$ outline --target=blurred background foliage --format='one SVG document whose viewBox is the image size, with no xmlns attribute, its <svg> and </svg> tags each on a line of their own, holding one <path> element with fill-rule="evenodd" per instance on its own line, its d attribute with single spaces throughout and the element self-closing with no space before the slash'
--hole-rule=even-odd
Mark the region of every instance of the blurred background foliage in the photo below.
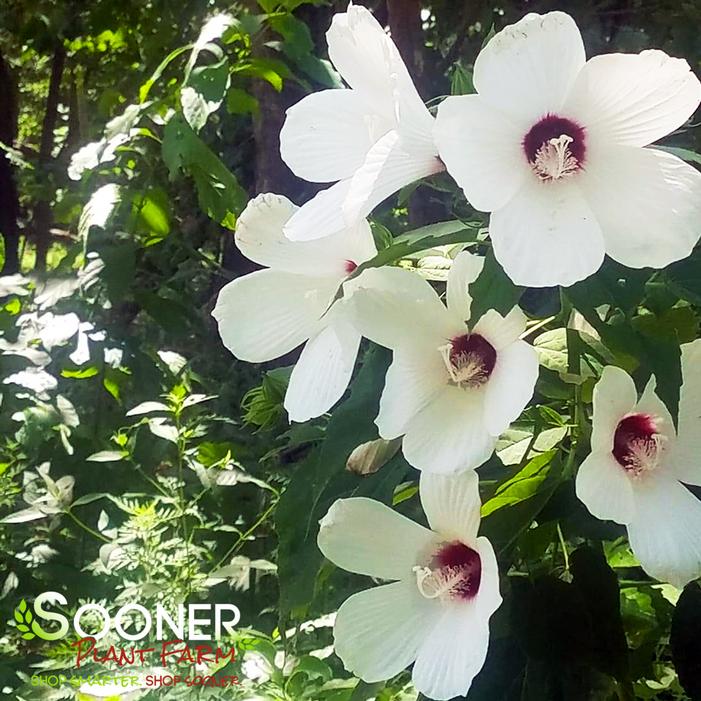
<svg viewBox="0 0 701 701">
<path fill-rule="evenodd" d="M 222 348 L 210 312 L 221 286 L 254 268 L 232 244 L 237 216 L 254 193 L 275 190 L 300 203 L 312 195 L 315 186 L 296 180 L 279 159 L 278 135 L 287 108 L 308 92 L 341 84 L 325 55 L 324 32 L 345 1 L 115 0 L 4 0 L 0 12 L 0 514 L 0 687 L 12 699 L 94 698 L 89 691 L 31 686 L 32 673 L 75 669 L 71 643 L 23 639 L 12 618 L 18 602 L 50 589 L 67 595 L 70 614 L 83 602 L 102 602 L 110 611 L 136 599 L 145 605 L 233 601 L 243 610 L 237 662 L 204 672 L 240 675 L 243 685 L 231 690 L 185 688 L 117 695 L 110 698 L 324 699 L 342 701 L 417 699 L 405 674 L 386 684 L 358 684 L 331 654 L 330 614 L 363 579 L 334 570 L 315 548 L 316 524 L 336 496 L 372 495 L 421 520 L 415 474 L 391 445 L 357 446 L 377 439 L 374 418 L 388 356 L 368 349 L 347 398 L 329 417 L 291 427 L 281 405 L 293 357 L 260 367 L 237 362 Z M 682 592 L 648 580 L 628 550 L 621 527 L 592 520 L 574 497 L 572 475 L 588 448 L 587 415 L 593 385 L 603 363 L 614 361 L 644 379 L 654 372 L 669 407 L 675 408 L 679 385 L 678 343 L 698 337 L 701 300 L 701 251 L 662 272 L 624 270 L 609 261 L 597 276 L 566 290 L 524 291 L 513 287 L 494 263 L 483 236 L 479 244 L 489 261 L 478 283 L 480 305 L 509 307 L 518 299 L 533 319 L 544 319 L 532 333 L 542 364 L 535 402 L 501 442 L 498 453 L 481 471 L 486 534 L 494 541 L 502 566 L 505 604 L 495 617 L 489 657 L 468 698 L 522 700 L 701 699 L 701 592 L 695 583 Z M 581 26 L 589 53 L 658 47 L 699 67 L 701 4 L 676 0 L 522 1 L 388 0 L 367 3 L 392 33 L 425 100 L 471 92 L 473 60 L 489 35 L 529 11 L 567 10 Z M 457 228 L 477 232 L 484 223 L 444 175 L 405 189 L 376 212 L 373 231 L 387 256 L 438 280 L 445 271 Z M 685 129 L 665 144 L 691 162 L 701 163 L 701 130 Z M 394 237 L 443 219 L 451 224 L 404 239 L 421 245 L 401 246 Z"/>
</svg>

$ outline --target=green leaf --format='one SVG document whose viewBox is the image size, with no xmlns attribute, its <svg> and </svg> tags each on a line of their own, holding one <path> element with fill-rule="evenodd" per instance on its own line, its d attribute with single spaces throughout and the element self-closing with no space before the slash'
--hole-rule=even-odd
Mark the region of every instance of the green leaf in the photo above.
<svg viewBox="0 0 701 701">
<path fill-rule="evenodd" d="M 481 273 L 475 282 L 470 285 L 470 293 L 472 300 L 470 323 L 472 327 L 488 309 L 493 309 L 503 315 L 507 314 L 518 302 L 523 290 L 515 285 L 505 273 L 494 257 L 491 250 L 485 256 L 484 266 Z"/>
<path fill-rule="evenodd" d="M 241 187 L 236 178 L 196 134 L 181 115 L 175 114 L 165 126 L 162 147 L 163 158 L 173 179 L 181 169 L 193 177 L 197 190 L 200 206 L 211 218 L 228 228 L 233 228 L 236 218 L 245 205 L 247 194 Z"/>
<path fill-rule="evenodd" d="M 283 85 L 283 80 L 291 76 L 289 69 L 282 61 L 268 58 L 252 58 L 244 63 L 236 66 L 231 70 L 233 74 L 243 77 L 253 77 L 260 78 L 267 81 L 276 91 L 281 92 Z"/>
<path fill-rule="evenodd" d="M 139 404 L 126 412 L 126 417 L 137 416 L 157 412 L 170 412 L 170 407 L 162 402 L 154 401 L 147 401 Z"/>
<path fill-rule="evenodd" d="M 105 227 L 107 222 L 121 198 L 120 187 L 115 184 L 106 184 L 94 191 L 82 211 L 80 217 L 78 225 L 78 233 L 85 244 L 87 241 L 88 235 L 92 226 Z"/>
<path fill-rule="evenodd" d="M 181 91 L 181 104 L 183 115 L 190 126 L 197 132 L 205 125 L 209 116 L 219 108 L 229 85 L 230 76 L 228 59 L 224 58 L 217 63 L 208 66 L 195 68 L 191 73 L 185 85 Z"/>
<path fill-rule="evenodd" d="M 359 680 L 352 693 L 348 701 L 369 701 L 376 698 L 378 692 L 385 688 L 386 682 L 381 682 L 367 683 L 361 680 Z"/>
<path fill-rule="evenodd" d="M 298 59 L 310 53 L 314 50 L 314 43 L 308 26 L 303 22 L 290 14 L 281 14 L 271 16 L 270 21 L 270 26 L 285 39 L 282 45 L 282 50 L 293 59 Z"/>
<path fill-rule="evenodd" d="M 620 609 L 618 580 L 601 550 L 584 546 L 577 549 L 570 558 L 573 585 L 578 589 L 591 622 L 591 627 L 594 639 L 593 644 L 596 665 L 599 670 L 616 678 L 622 682 L 630 684 L 628 665 L 628 648 Z"/>
<path fill-rule="evenodd" d="M 483 518 L 502 508 L 515 505 L 535 495 L 548 476 L 552 459 L 558 450 L 550 450 L 532 459 L 515 475 L 498 486 L 493 497 L 483 504 L 481 512 Z"/>
<path fill-rule="evenodd" d="M 95 376 L 99 374 L 99 370 L 95 365 L 73 370 L 65 368 L 61 371 L 61 376 L 66 378 L 79 379 L 87 379 Z"/>
<path fill-rule="evenodd" d="M 127 457 L 128 457 L 128 453 L 121 451 L 104 450 L 92 454 L 86 458 L 86 461 L 93 462 L 116 462 L 121 461 Z"/>
<path fill-rule="evenodd" d="M 676 421 L 681 381 L 680 352 L 678 343 L 664 337 L 650 337 L 640 332 L 632 325 L 627 317 L 642 301 L 645 291 L 646 271 L 633 271 L 609 263 L 596 275 L 567 289 L 566 296 L 598 333 L 604 345 L 618 356 L 632 359 L 633 367 L 628 370 L 634 370 L 637 362 L 642 366 L 641 379 L 646 380 L 653 373 L 657 380 L 657 392 Z M 621 309 L 626 315 L 613 316 L 607 323 L 601 319 L 596 309 L 604 304 L 613 310 Z M 627 271 L 624 276 L 622 269 Z"/>
<path fill-rule="evenodd" d="M 193 44 L 188 44 L 174 50 L 162 61 L 149 79 L 140 87 L 139 94 L 139 102 L 143 104 L 146 100 L 151 89 L 157 80 L 159 80 L 161 76 L 170 63 L 178 57 L 192 48 Z"/>
<path fill-rule="evenodd" d="M 482 519 L 481 534 L 487 536 L 499 554 L 508 550 L 525 530 L 529 528 L 550 499 L 562 480 L 562 461 L 560 455 L 552 455 L 552 450 L 532 460 L 533 465 L 529 469 L 532 475 L 523 474 L 527 481 L 520 487 L 517 480 L 512 484 L 515 494 L 531 492 L 530 496 L 515 502 L 506 508 L 501 508 Z M 541 482 L 538 478 L 538 459 L 545 460 L 544 456 L 548 457 L 549 465 L 540 469 L 547 469 L 547 473 Z M 510 477 L 506 483 L 512 482 Z"/>
<path fill-rule="evenodd" d="M 346 470 L 346 461 L 355 447 L 361 443 L 377 438 L 377 429 L 374 423 L 379 404 L 379 397 L 390 354 L 377 348 L 366 357 L 351 390 L 351 396 L 333 412 L 323 443 L 296 470 L 277 507 L 275 520 L 279 543 L 278 559 L 280 590 L 280 607 L 283 616 L 294 609 L 308 607 L 313 597 L 316 575 L 323 558 L 316 544 L 319 520 L 337 498 L 352 496 L 372 496 L 390 504 L 394 488 L 408 468 L 401 456 L 396 456 L 380 472 L 360 478 Z"/>
<path fill-rule="evenodd" d="M 473 75 L 472 71 L 466 68 L 460 63 L 456 63 L 451 78 L 451 95 L 460 95 L 471 94 L 476 92 L 473 81 Z"/>
<path fill-rule="evenodd" d="M 226 101 L 227 111 L 231 114 L 251 114 L 255 115 L 259 113 L 259 104 L 257 99 L 242 89 L 238 88 L 230 88 L 227 94 Z"/>
<path fill-rule="evenodd" d="M 169 201 L 167 193 L 161 188 L 152 188 L 141 195 L 137 195 L 133 198 L 132 205 L 133 210 L 137 217 L 139 223 L 152 238 L 164 239 L 170 232 L 170 222 L 171 214 Z"/>
<path fill-rule="evenodd" d="M 691 163 L 701 164 L 701 154 L 695 152 L 685 148 L 675 147 L 669 147 L 656 145 L 655 148 L 662 151 L 669 153 Z"/>
<path fill-rule="evenodd" d="M 701 587 L 696 583 L 690 583 L 683 591 L 678 601 L 673 615 L 670 640 L 672 651 L 672 658 L 681 684 L 691 700 L 701 698 Z"/>
<path fill-rule="evenodd" d="M 587 333 L 569 328 L 560 328 L 544 332 L 536 337 L 533 341 L 533 345 L 538 355 L 541 365 L 559 374 L 564 381 L 574 384 L 581 384 L 589 378 L 598 377 L 604 364 L 615 364 L 615 358 L 605 346 L 596 338 Z"/>
<path fill-rule="evenodd" d="M 390 245 L 383 249 L 374 257 L 359 266 L 351 277 L 356 277 L 368 268 L 378 267 L 392 263 L 413 254 L 439 246 L 451 244 L 472 242 L 476 240 L 481 224 L 467 224 L 458 220 L 452 220 L 422 227 L 404 234 L 393 239 Z"/>
<path fill-rule="evenodd" d="M 701 249 L 697 248 L 693 252 L 688 258 L 673 264 L 669 266 L 665 269 L 663 274 L 672 292 L 684 299 L 697 306 L 701 306 Z"/>
</svg>

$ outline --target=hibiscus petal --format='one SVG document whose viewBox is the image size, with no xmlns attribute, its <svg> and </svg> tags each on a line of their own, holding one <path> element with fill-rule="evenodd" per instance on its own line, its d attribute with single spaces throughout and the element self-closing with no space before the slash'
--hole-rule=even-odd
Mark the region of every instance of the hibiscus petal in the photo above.
<svg viewBox="0 0 701 701">
<path fill-rule="evenodd" d="M 597 451 L 592 453 L 584 460 L 579 468 L 576 480 L 576 493 L 578 497 L 595 517 L 604 520 L 610 520 L 623 524 L 629 524 L 635 516 L 635 504 L 632 484 L 624 469 L 615 459 L 610 451 L 604 452 Z"/>
<path fill-rule="evenodd" d="M 603 369 L 600 379 L 595 386 L 593 392 L 593 410 L 591 444 L 592 452 L 612 452 L 614 435 L 619 422 L 628 414 L 632 412 L 637 403 L 637 390 L 631 377 L 623 369 L 613 366 L 608 366 Z"/>
<path fill-rule="evenodd" d="M 416 351 L 426 350 L 438 354 L 438 348 L 461 330 L 456 329 L 439 297 L 428 282 L 415 273 L 397 268 L 384 267 L 367 269 L 360 276 L 344 283 L 345 294 L 351 294 L 355 315 L 355 324 L 364 337 L 391 349 L 404 348 Z"/>
<path fill-rule="evenodd" d="M 551 12 L 544 15 L 530 13 L 516 23 L 506 27 L 495 35 L 477 57 L 474 68 L 474 84 L 478 93 L 493 106 L 518 119 L 533 121 L 551 112 L 559 112 L 579 72 L 585 63 L 585 54 L 581 35 L 573 19 L 563 12 Z"/>
<path fill-rule="evenodd" d="M 317 542 L 324 556 L 339 567 L 348 571 L 378 578 L 392 580 L 413 577 L 412 568 L 424 558 L 427 552 L 431 552 L 437 542 L 436 536 L 429 530 L 393 510 L 380 502 L 362 497 L 336 500 L 321 521 Z"/>
<path fill-rule="evenodd" d="M 519 307 L 513 307 L 505 317 L 493 309 L 487 310 L 474 327 L 473 332 L 483 336 L 497 351 L 501 350 L 514 343 L 526 331 L 526 316 Z"/>
<path fill-rule="evenodd" d="M 329 304 L 338 282 L 335 278 L 317 278 L 268 269 L 255 272 L 236 279 L 222 288 L 212 314 L 217 321 L 223 343 L 237 358 L 250 362 L 263 362 L 282 356 L 295 348 L 316 332 L 321 317 Z"/>
<path fill-rule="evenodd" d="M 469 292 L 469 287 L 478 277 L 482 271 L 484 264 L 484 258 L 464 251 L 456 257 L 451 266 L 447 282 L 446 302 L 448 310 L 459 321 L 466 322 L 470 319 L 472 299 Z"/>
<path fill-rule="evenodd" d="M 667 407 L 656 393 L 656 379 L 653 375 L 649 380 L 641 397 L 634 410 L 634 411 L 653 416 L 657 419 L 656 424 L 657 432 L 666 437 L 667 441 L 666 450 L 669 450 L 676 441 L 676 433 L 673 419 Z"/>
<path fill-rule="evenodd" d="M 458 540 L 465 543 L 470 543 L 475 540 L 480 522 L 480 508 L 479 483 L 476 471 L 469 470 L 454 476 L 439 475 L 422 472 L 420 479 L 420 495 L 422 506 L 432 530 L 447 540 Z"/>
<path fill-rule="evenodd" d="M 538 357 L 533 347 L 523 341 L 516 341 L 498 352 L 496 364 L 485 387 L 484 422 L 487 429 L 494 437 L 499 435 L 519 416 L 533 396 L 534 391 L 539 372 Z"/>
<path fill-rule="evenodd" d="M 480 587 L 475 598 L 475 602 L 479 611 L 479 615 L 487 619 L 501 606 L 502 602 L 500 587 L 499 568 L 493 546 L 487 538 L 482 536 L 476 539 L 473 545 L 480 557 L 481 567 Z"/>
<path fill-rule="evenodd" d="M 638 54 L 608 54 L 594 57 L 588 61 L 579 74 L 568 99 L 565 111 L 576 116 L 585 125 L 589 137 L 623 145 L 646 146 L 677 129 L 693 115 L 701 99 L 701 85 L 685 60 L 674 58 L 659 50 L 648 50 Z"/>
<path fill-rule="evenodd" d="M 296 211 L 284 226 L 283 232 L 286 237 L 293 241 L 309 241 L 339 233 L 347 228 L 342 209 L 350 186 L 350 179 L 345 179 L 338 182 L 326 189 L 319 192 Z"/>
<path fill-rule="evenodd" d="M 405 458 L 414 468 L 440 474 L 449 474 L 477 468 L 487 460 L 493 452 L 496 438 L 487 431 L 483 418 L 483 393 L 463 389 L 456 386 L 446 386 L 442 392 L 422 409 L 409 423 L 402 447 Z"/>
<path fill-rule="evenodd" d="M 298 208 L 284 196 L 270 193 L 264 193 L 251 200 L 238 220 L 235 237 L 237 247 L 248 258 L 261 265 L 289 272 L 317 276 L 323 274 L 336 275 L 339 280 L 347 275 L 347 265 L 350 260 L 357 265 L 375 255 L 376 251 L 370 227 L 365 220 L 359 221 L 355 226 L 323 239 L 305 242 L 291 241 L 283 234 L 283 229 Z"/>
<path fill-rule="evenodd" d="M 458 602 L 444 607 L 441 617 L 427 634 L 418 651 L 416 661 L 412 673 L 413 684 L 422 694 L 436 701 L 442 701 L 466 695 L 474 678 L 484 665 L 489 643 L 489 633 L 488 620 L 483 617 L 474 602 L 467 603 Z"/>
<path fill-rule="evenodd" d="M 504 207 L 492 214 L 489 228 L 496 258 L 514 283 L 530 287 L 567 286 L 587 277 L 600 267 L 604 256 L 604 241 L 599 223 L 577 187 L 569 182 L 543 183 L 534 178 L 528 178 L 519 194 Z"/>
<path fill-rule="evenodd" d="M 407 139 L 399 132 L 393 130 L 381 137 L 370 149 L 363 164 L 352 176 L 347 196 L 343 205 L 343 215 L 346 222 L 351 224 L 360 218 L 364 218 L 380 203 L 403 187 L 421 178 L 441 171 L 444 167 L 435 154 L 435 147 L 430 139 L 430 129 L 425 143 L 418 140 L 413 143 Z"/>
<path fill-rule="evenodd" d="M 701 338 L 681 346 L 681 361 L 683 381 L 680 390 L 680 394 L 678 418 L 678 438 L 674 453 L 670 462 L 676 476 L 682 482 L 693 485 L 701 486 L 701 431 L 701 374 L 698 370 L 701 365 Z"/>
<path fill-rule="evenodd" d="M 328 411 L 343 395 L 348 385 L 353 371 L 361 337 L 352 324 L 344 318 L 341 311 L 336 312 L 336 307 L 341 307 L 344 302 L 337 302 L 329 313 L 337 317 L 318 334 L 307 342 L 292 372 L 284 403 L 291 421 L 303 422 L 321 415 Z"/>
<path fill-rule="evenodd" d="M 288 110 L 285 122 L 280 133 L 280 152 L 283 160 L 296 175 L 308 181 L 326 183 L 349 178 L 363 163 L 376 138 L 391 129 L 392 123 L 382 119 L 356 90 L 333 89 L 314 93 L 304 98 Z"/>
<path fill-rule="evenodd" d="M 330 59 L 345 81 L 355 90 L 362 94 L 365 100 L 374 107 L 377 112 L 389 119 L 396 119 L 394 94 L 397 87 L 406 92 L 416 91 L 406 68 L 394 43 L 367 8 L 353 5 L 348 7 L 347 12 L 334 14 L 330 28 L 326 35 Z"/>
<path fill-rule="evenodd" d="M 636 482 L 634 486 L 635 492 L 636 514 L 632 522 L 627 525 L 631 548 L 645 571 L 651 576 L 681 588 L 690 581 L 701 576 L 701 502 L 676 479 L 662 471 L 657 471 Z"/>
<path fill-rule="evenodd" d="M 620 146 L 610 146 L 593 155 L 578 180 L 603 232 L 606 250 L 611 257 L 624 265 L 635 268 L 648 267 L 660 268 L 688 256 L 701 235 L 701 173 L 675 156 L 655 149 Z"/>
<path fill-rule="evenodd" d="M 514 122 L 501 112 L 490 106 L 480 95 L 451 96 L 439 105 L 434 132 L 439 154 L 449 173 L 463 190 L 466 198 L 475 209 L 487 212 L 497 210 L 509 202 L 517 193 L 530 170 L 521 142 L 527 127 Z"/>
<path fill-rule="evenodd" d="M 387 372 L 378 415 L 375 422 L 382 437 L 386 439 L 396 438 L 404 434 L 411 419 L 442 390 L 447 381 L 447 373 L 443 362 L 438 352 L 426 354 L 414 353 L 402 349 L 394 352 L 393 360 Z"/>
<path fill-rule="evenodd" d="M 334 646 L 346 669 L 367 682 L 383 681 L 396 675 L 414 661 L 418 649 L 440 611 L 440 602 L 421 597 L 414 578 L 378 587 L 354 594 L 338 610 L 334 628 Z"/>
</svg>

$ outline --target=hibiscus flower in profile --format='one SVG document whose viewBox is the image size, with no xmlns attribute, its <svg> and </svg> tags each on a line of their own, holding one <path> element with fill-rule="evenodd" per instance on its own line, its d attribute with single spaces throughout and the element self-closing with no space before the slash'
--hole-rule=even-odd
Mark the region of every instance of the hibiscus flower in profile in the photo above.
<svg viewBox="0 0 701 701">
<path fill-rule="evenodd" d="M 443 170 L 433 138 L 434 121 L 417 92 L 395 44 L 365 7 L 350 5 L 346 12 L 334 15 L 327 37 L 330 59 L 350 89 L 329 89 L 311 94 L 289 109 L 280 136 L 281 157 L 297 176 L 312 182 L 336 184 L 320 193 L 300 208 L 285 226 L 285 235 L 294 240 L 308 240 L 334 233 L 368 215 L 375 206 L 402 187 L 420 178 Z"/>
<path fill-rule="evenodd" d="M 311 242 L 291 242 L 283 234 L 283 227 L 298 208 L 283 196 L 263 193 L 249 203 L 239 219 L 235 235 L 236 245 L 246 257 L 267 268 L 238 278 L 221 289 L 213 314 L 217 322 L 223 343 L 237 358 L 251 362 L 265 362 L 282 356 L 307 342 L 292 372 L 285 399 L 285 406 L 291 420 L 301 422 L 325 413 L 339 400 L 347 387 L 354 365 L 361 337 L 352 324 L 345 299 L 335 300 L 341 284 L 357 266 L 375 255 L 376 251 L 369 225 L 363 220 L 353 227 L 325 239 Z"/>
<path fill-rule="evenodd" d="M 484 260 L 465 251 L 454 259 L 447 281 L 447 305 L 443 304 L 431 285 L 415 273 L 398 268 L 371 268 L 344 285 L 347 290 L 353 290 L 351 305 L 356 313 L 356 326 L 366 338 L 393 350 L 393 361 L 388 371 L 376 422 L 381 438 L 392 439 L 403 436 L 402 449 L 406 460 L 418 469 L 444 473 L 451 473 L 478 467 L 492 455 L 497 438 L 521 412 L 532 397 L 538 373 L 538 360 L 534 349 L 520 338 L 526 327 L 526 318 L 517 306 L 504 316 L 490 309 L 474 324 L 470 324 L 471 302 L 468 286 L 479 276 Z"/>
<path fill-rule="evenodd" d="M 678 434 L 666 406 L 655 393 L 655 379 L 651 379 L 639 401 L 632 378 L 624 371 L 615 367 L 606 367 L 594 390 L 593 428 L 591 440 L 592 451 L 579 468 L 576 483 L 577 496 L 597 518 L 611 520 L 626 526 L 631 548 L 645 571 L 651 576 L 679 587 L 701 576 L 701 503 L 682 483 L 701 486 L 701 377 L 698 372 L 701 361 L 701 340 L 682 346 L 682 385 L 680 394 Z"/>
<path fill-rule="evenodd" d="M 421 474 L 420 498 L 430 526 L 430 530 L 408 519 L 381 503 L 367 498 L 350 498 L 336 501 L 320 523 L 318 545 L 324 555 L 336 565 L 348 571 L 393 582 L 354 594 L 338 610 L 334 628 L 334 648 L 347 669 L 367 682 L 386 681 L 414 662 L 411 677 L 416 688 L 431 699 L 442 700 L 466 694 L 485 660 L 489 642 L 489 619 L 501 603 L 498 567 L 492 546 L 486 538 L 477 536 L 480 519 L 480 503 L 476 473 L 469 472 L 456 476 Z"/>
<path fill-rule="evenodd" d="M 586 61 L 581 34 L 571 17 L 559 11 L 543 15 L 530 14 L 496 34 L 476 59 L 474 70 L 475 95 L 450 97 L 439 106 L 435 134 L 441 158 L 475 209 L 491 213 L 490 234 L 497 259 L 516 284 L 536 287 L 573 284 L 599 269 L 605 253 L 625 266 L 660 268 L 688 256 L 701 234 L 701 173 L 674 155 L 649 145 L 683 125 L 700 104 L 701 85 L 685 60 L 673 58 L 658 50 L 597 56 Z"/>
</svg>

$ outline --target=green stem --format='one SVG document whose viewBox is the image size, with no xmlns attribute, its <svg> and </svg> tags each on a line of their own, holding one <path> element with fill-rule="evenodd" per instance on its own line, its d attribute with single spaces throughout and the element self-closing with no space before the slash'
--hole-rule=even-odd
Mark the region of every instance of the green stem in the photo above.
<svg viewBox="0 0 701 701">
<path fill-rule="evenodd" d="M 70 517 L 79 527 L 96 538 L 106 543 L 111 543 L 112 541 L 98 532 L 93 529 L 86 524 L 80 519 L 70 510 L 66 510 L 64 513 Z"/>
<path fill-rule="evenodd" d="M 557 532 L 559 540 L 563 555 L 565 572 L 569 572 L 570 565 L 569 564 L 569 556 L 567 546 L 559 522 L 557 524 Z"/>
<path fill-rule="evenodd" d="M 258 519 L 247 531 L 240 535 L 238 539 L 220 560 L 213 569 L 214 572 L 221 567 L 228 559 L 236 553 L 238 549 L 257 529 L 269 516 L 274 510 L 277 504 L 277 500 L 274 500 Z"/>
</svg>

